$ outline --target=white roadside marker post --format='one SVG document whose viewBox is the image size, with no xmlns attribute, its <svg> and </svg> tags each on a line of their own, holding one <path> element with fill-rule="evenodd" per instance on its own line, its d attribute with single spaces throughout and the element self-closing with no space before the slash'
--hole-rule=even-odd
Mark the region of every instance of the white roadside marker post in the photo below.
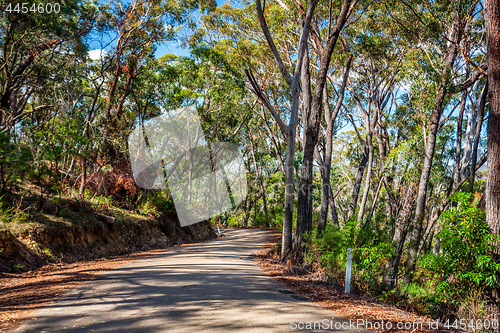
<svg viewBox="0 0 500 333">
<path fill-rule="evenodd" d="M 352 248 L 348 248 L 347 251 L 347 263 L 346 268 L 345 287 L 345 293 L 348 294 L 350 293 L 351 272 L 352 260 Z"/>
<path fill-rule="evenodd" d="M 219 236 L 221 236 L 220 227 L 219 229 L 219 225 L 217 222 L 217 227 Z"/>
</svg>

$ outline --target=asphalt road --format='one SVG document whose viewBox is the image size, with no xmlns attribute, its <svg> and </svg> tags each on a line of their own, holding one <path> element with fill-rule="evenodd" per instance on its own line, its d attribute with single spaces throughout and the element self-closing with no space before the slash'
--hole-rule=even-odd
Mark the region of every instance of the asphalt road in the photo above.
<svg viewBox="0 0 500 333">
<path fill-rule="evenodd" d="M 323 332 L 327 331 L 348 332 L 368 332 L 356 329 L 346 330 L 337 328 L 349 326 L 347 322 L 304 298 L 289 291 L 285 286 L 269 277 L 250 258 L 268 239 L 268 233 L 260 230 L 234 229 L 225 231 L 226 237 L 213 241 L 180 248 L 132 262 L 110 271 L 68 293 L 61 299 L 34 313 L 32 318 L 15 332 L 250 332 Z M 322 322 L 323 329 L 308 329 L 307 323 Z"/>
</svg>

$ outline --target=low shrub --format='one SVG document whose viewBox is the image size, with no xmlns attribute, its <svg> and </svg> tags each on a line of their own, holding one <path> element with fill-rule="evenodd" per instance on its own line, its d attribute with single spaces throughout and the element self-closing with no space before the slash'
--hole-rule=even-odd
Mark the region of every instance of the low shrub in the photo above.
<svg viewBox="0 0 500 333">
<path fill-rule="evenodd" d="M 458 305 L 472 293 L 493 288 L 500 282 L 500 263 L 494 261 L 494 251 L 498 249 L 500 237 L 491 233 L 485 217 L 485 212 L 472 205 L 473 195 L 469 193 L 457 193 L 454 198 L 458 205 L 443 213 L 444 225 L 442 230 L 437 237 L 440 242 L 440 252 L 436 254 L 431 253 L 424 255 L 420 262 L 420 266 L 424 268 L 427 276 L 430 281 L 434 282 L 437 296 L 440 301 Z"/>
<path fill-rule="evenodd" d="M 392 256 L 394 252 L 392 245 L 385 242 L 377 241 L 356 246 L 355 241 L 363 231 L 356 227 L 355 221 L 348 223 L 345 228 L 341 230 L 333 225 L 328 224 L 322 234 L 318 235 L 316 229 L 305 235 L 305 253 L 304 258 L 307 264 L 312 264 L 316 263 L 325 269 L 328 277 L 335 280 L 342 285 L 345 283 L 345 275 L 347 251 L 348 248 L 353 248 L 352 275 L 352 285 L 362 292 L 368 293 L 372 293 L 379 290 L 382 281 L 383 271 L 388 258 Z"/>
</svg>

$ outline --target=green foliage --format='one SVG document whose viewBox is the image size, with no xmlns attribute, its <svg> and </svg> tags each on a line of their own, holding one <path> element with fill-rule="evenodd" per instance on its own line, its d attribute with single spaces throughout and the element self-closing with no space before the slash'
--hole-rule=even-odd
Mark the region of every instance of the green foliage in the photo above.
<svg viewBox="0 0 500 333">
<path fill-rule="evenodd" d="M 113 204 L 113 200 L 111 195 L 107 197 L 100 195 L 95 194 L 91 194 L 90 190 L 86 189 L 85 188 L 83 197 L 86 200 L 91 204 L 93 208 L 107 207 Z"/>
<path fill-rule="evenodd" d="M 4 193 L 8 185 L 15 180 L 20 180 L 22 176 L 26 171 L 28 167 L 30 158 L 31 157 L 30 150 L 26 147 L 20 144 L 12 143 L 13 137 L 6 132 L 0 132 L 0 191 Z"/>
<path fill-rule="evenodd" d="M 243 218 L 243 214 L 238 214 L 240 215 L 234 214 L 232 214 L 229 218 L 226 223 L 228 227 L 238 227 L 242 226 L 242 224 L 241 222 Z"/>
<path fill-rule="evenodd" d="M 356 259 L 355 262 L 356 263 L 355 267 L 357 279 L 364 282 L 364 286 L 367 291 L 372 291 L 378 289 L 382 281 L 383 274 L 387 260 L 393 256 L 395 251 L 392 244 L 382 242 L 377 244 L 364 245 L 359 248 L 353 250 L 353 254 Z"/>
<path fill-rule="evenodd" d="M 277 68 L 275 58 L 264 41 L 261 27 L 255 15 L 255 3 L 245 1 L 217 7 L 213 0 L 105 2 L 66 0 L 59 13 L 11 13 L 0 18 L 0 58 L 0 190 L 18 196 L 16 185 L 35 179 L 37 185 L 19 189 L 39 198 L 40 207 L 56 206 L 55 217 L 83 221 L 95 219 L 89 212 L 84 218 L 61 200 L 68 187 L 78 192 L 81 179 L 84 187 L 96 189 L 95 174 L 122 173 L 113 186 L 121 181 L 121 188 L 95 193 L 85 188 L 83 197 L 93 208 L 112 211 L 114 205 L 122 206 L 115 215 L 119 222 L 129 218 L 126 209 L 151 218 L 176 213 L 169 191 L 137 191 L 129 170 L 119 168 L 115 160 L 129 167 L 127 138 L 131 130 L 147 120 L 182 106 L 196 106 L 207 141 L 230 141 L 241 145 L 248 172 L 248 197 L 235 210 L 211 219 L 234 227 L 243 225 L 281 227 L 284 219 L 284 177 L 277 160 L 286 160 L 286 137 L 250 86 L 243 69 L 250 70 L 263 94 L 285 123 L 290 119 L 290 88 Z M 476 65 L 484 63 L 484 43 L 481 3 L 468 1 L 357 2 L 328 65 L 327 101 L 333 109 L 339 95 L 339 86 L 349 53 L 353 55 L 349 85 L 334 127 L 331 179 L 340 220 L 347 225 L 340 230 L 329 223 L 321 236 L 314 231 L 306 235 L 305 261 L 323 266 L 331 277 L 343 282 L 347 248 L 353 248 L 353 280 L 358 289 L 369 292 L 378 291 L 386 260 L 395 254 L 388 230 L 407 208 L 411 216 L 412 191 L 418 187 L 431 113 L 436 107 L 436 95 L 443 76 L 443 57 L 449 42 L 447 35 L 453 19 L 458 15 L 464 24 L 462 37 L 467 44 L 454 63 L 464 63 L 463 55 L 468 49 Z M 480 291 L 499 284 L 499 267 L 492 254 L 495 239 L 489 232 L 482 213 L 470 204 L 471 199 L 463 194 L 456 196 L 458 206 L 443 215 L 444 229 L 438 236 L 441 253 L 424 255 L 420 263 L 425 270 L 424 284 L 410 284 L 391 294 L 421 311 L 430 312 L 436 302 L 467 299 L 467 290 Z M 388 176 L 376 203 L 371 190 L 365 212 L 374 203 L 375 213 L 367 229 L 356 226 L 356 216 L 346 222 L 346 212 L 352 193 L 351 186 L 368 137 L 362 107 L 375 122 L 373 180 L 381 176 Z M 436 142 L 426 208 L 439 206 L 445 195 L 455 154 L 456 128 L 453 107 L 459 103 L 459 93 L 445 99 L 443 113 Z M 270 1 L 265 6 L 266 21 L 288 71 L 293 74 L 303 12 L 297 7 Z M 341 3 L 319 2 L 313 20 L 317 36 L 329 36 Z M 173 40 L 178 32 L 193 33 L 180 39 L 190 47 L 190 56 L 165 55 L 157 60 L 157 48 L 166 41 Z M 0 207 L 0 227 L 29 226 L 29 216 L 20 208 Z M 320 173 L 316 173 L 312 183 L 313 219 L 317 219 L 322 183 Z M 298 186 L 304 142 L 296 142 L 294 186 Z M 322 117 L 317 149 L 320 154 L 326 152 L 326 121 Z M 484 83 L 484 78 L 467 90 L 467 107 L 473 103 Z M 465 82 L 465 74 L 456 65 L 448 83 Z M 87 52 L 89 47 L 107 49 L 99 60 L 91 60 Z M 320 55 L 317 47 L 309 49 L 310 64 L 318 64 Z M 485 180 L 478 179 L 473 190 L 484 192 Z M 357 131 L 345 131 L 345 123 L 352 122 Z M 299 123 L 298 136 L 306 133 L 304 123 Z M 392 212 L 387 213 L 383 206 L 388 197 Z M 265 191 L 267 211 L 265 215 L 261 190 Z M 311 65 L 311 77 L 316 78 L 318 67 Z M 125 202 L 120 199 L 123 188 L 129 197 Z M 203 15 L 188 15 L 199 8 Z M 0 6 L 3 11 L 9 2 L 2 0 Z M 296 207 L 293 216 L 294 229 L 297 221 Z M 485 142 L 480 140 L 480 151 L 485 149 Z M 50 248 L 42 250 L 50 257 Z M 407 204 L 404 193 L 410 193 Z M 372 112 L 379 108 L 378 117 Z M 475 14 L 466 19 L 467 12 Z"/>
<path fill-rule="evenodd" d="M 331 276 L 342 271 L 345 267 L 343 263 L 345 260 L 345 254 L 344 252 L 347 248 L 348 238 L 347 240 L 345 229 L 341 230 L 329 224 L 326 227 L 321 235 L 317 235 L 317 229 L 315 229 L 310 233 L 304 234 L 304 239 L 306 246 L 305 261 L 310 264 L 317 262 L 322 266 L 327 268 Z"/>
<path fill-rule="evenodd" d="M 353 281 L 360 289 L 366 292 L 371 292 L 378 289 L 379 287 L 387 259 L 394 254 L 394 249 L 391 244 L 384 242 L 377 242 L 372 238 L 364 244 L 355 246 L 356 235 L 363 232 L 356 227 L 356 222 L 349 222 L 345 228 L 341 230 L 330 224 L 328 224 L 322 234 L 318 235 L 316 229 L 305 235 L 305 242 L 306 246 L 305 261 L 310 264 L 316 262 L 327 269 L 328 275 L 332 278 L 336 278 L 339 282 L 343 282 L 345 271 L 347 248 L 353 248 L 353 258 L 352 273 Z"/>
<path fill-rule="evenodd" d="M 458 205 L 443 213 L 444 223 L 443 229 L 438 235 L 441 251 L 438 255 L 428 254 L 423 257 L 420 264 L 427 270 L 427 275 L 437 284 L 436 291 L 442 301 L 457 303 L 471 290 L 480 290 L 495 287 L 500 280 L 500 263 L 494 261 L 494 252 L 497 248 L 500 237 L 491 234 L 490 230 L 485 218 L 485 212 L 471 205 L 474 197 L 469 193 L 458 193 L 454 197 Z"/>
<path fill-rule="evenodd" d="M 4 208 L 4 204 L 0 196 L 0 229 L 4 229 L 8 230 L 15 226 L 17 230 L 16 234 L 24 229 L 24 227 L 20 228 L 19 229 L 19 225 L 23 225 L 29 222 L 29 215 L 23 211 L 20 207 L 12 207 Z"/>
<path fill-rule="evenodd" d="M 401 289 L 397 291 L 402 297 L 402 303 L 406 306 L 408 306 L 418 312 L 423 313 L 429 315 L 433 315 L 437 309 L 437 304 L 439 304 L 433 289 L 428 286 L 422 286 L 416 283 L 410 283 L 403 286 Z"/>
<path fill-rule="evenodd" d="M 14 264 L 12 268 L 12 272 L 15 273 L 19 272 L 21 268 L 21 264 L 17 263 L 18 264 Z"/>
<path fill-rule="evenodd" d="M 158 103 L 167 110 L 187 105 L 196 105 L 205 130 L 205 134 L 209 139 L 214 140 L 216 134 L 218 141 L 224 141 L 229 137 L 241 121 L 241 117 L 250 111 L 244 99 L 246 95 L 242 73 L 232 66 L 225 55 L 205 46 L 198 46 L 193 49 L 190 57 L 177 57 L 169 55 L 162 57 L 152 64 L 154 83 L 151 87 L 159 98 Z M 207 129 L 218 127 L 216 132 Z M 224 120 L 224 127 L 220 122 L 222 116 Z"/>
<path fill-rule="evenodd" d="M 159 217 L 163 214 L 171 214 L 175 213 L 175 208 L 171 197 L 169 191 L 154 191 L 146 194 L 140 194 L 137 200 L 137 209 L 140 214 L 145 215 Z"/>
<path fill-rule="evenodd" d="M 274 245 L 274 252 L 278 254 L 281 254 L 282 246 L 282 241 L 280 241 Z"/>
<path fill-rule="evenodd" d="M 157 217 L 158 217 L 161 215 L 153 204 L 149 199 L 147 199 L 141 203 L 138 207 L 138 212 L 143 215 L 147 215 L 145 216 L 151 215 Z"/>
<path fill-rule="evenodd" d="M 54 256 L 51 251 L 48 247 L 46 247 L 42 249 L 42 252 L 50 258 L 53 258 Z"/>
</svg>

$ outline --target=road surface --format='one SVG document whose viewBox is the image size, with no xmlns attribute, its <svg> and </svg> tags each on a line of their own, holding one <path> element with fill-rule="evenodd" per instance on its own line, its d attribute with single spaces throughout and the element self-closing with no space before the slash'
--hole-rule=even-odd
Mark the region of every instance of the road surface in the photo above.
<svg viewBox="0 0 500 333">
<path fill-rule="evenodd" d="M 33 317 L 15 332 L 190 332 L 326 332 L 330 331 L 351 332 L 368 332 L 360 329 L 342 329 L 340 324 L 347 328 L 349 323 L 302 297 L 291 292 L 283 285 L 265 274 L 252 260 L 252 256 L 263 246 L 269 235 L 266 231 L 245 229 L 225 230 L 226 237 L 212 241 L 176 249 L 132 262 L 107 272 L 71 291 L 62 298 L 46 307 L 33 313 Z M 322 322 L 322 329 L 310 330 L 314 322 Z"/>
</svg>

